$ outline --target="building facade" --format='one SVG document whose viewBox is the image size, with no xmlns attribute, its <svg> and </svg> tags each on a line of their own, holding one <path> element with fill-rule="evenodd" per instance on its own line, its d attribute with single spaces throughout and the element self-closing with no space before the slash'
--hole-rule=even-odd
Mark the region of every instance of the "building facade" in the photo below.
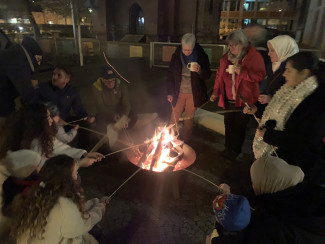
<svg viewBox="0 0 325 244">
<path fill-rule="evenodd" d="M 311 0 L 310 5 L 308 11 L 308 16 L 306 22 L 306 23 L 303 34 L 302 41 L 305 44 L 318 49 L 322 50 L 322 57 L 325 58 L 325 33 L 324 29 L 325 19 L 325 1 L 317 0 Z"/>
</svg>

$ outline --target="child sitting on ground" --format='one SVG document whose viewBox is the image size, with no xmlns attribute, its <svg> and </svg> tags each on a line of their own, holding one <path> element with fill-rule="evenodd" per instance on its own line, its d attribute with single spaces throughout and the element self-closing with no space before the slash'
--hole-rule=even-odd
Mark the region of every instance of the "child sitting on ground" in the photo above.
<svg viewBox="0 0 325 244">
<path fill-rule="evenodd" d="M 221 190 L 222 194 L 216 196 L 213 202 L 213 208 L 215 215 L 216 219 L 215 228 L 211 234 L 206 237 L 206 244 L 216 244 L 220 243 L 224 244 L 231 243 L 243 243 L 244 239 L 244 235 L 243 231 L 248 225 L 250 221 L 251 216 L 250 205 L 246 197 L 239 195 L 231 194 L 229 186 L 225 184 L 221 184 Z"/>
<path fill-rule="evenodd" d="M 79 130 L 79 125 L 77 125 L 73 128 L 67 131 L 65 131 L 64 127 L 67 123 L 63 120 L 60 117 L 59 109 L 58 108 L 54 103 L 49 102 L 45 104 L 50 113 L 50 115 L 54 122 L 57 130 L 56 138 L 62 142 L 67 144 L 73 140 L 76 137 L 77 133 L 78 128 Z"/>
</svg>

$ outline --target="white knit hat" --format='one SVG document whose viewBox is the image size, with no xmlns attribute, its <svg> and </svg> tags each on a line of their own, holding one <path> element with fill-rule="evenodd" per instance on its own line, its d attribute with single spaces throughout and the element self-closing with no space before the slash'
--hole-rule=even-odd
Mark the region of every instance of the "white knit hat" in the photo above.
<svg viewBox="0 0 325 244">
<path fill-rule="evenodd" d="M 31 175 L 40 164 L 41 162 L 41 156 L 37 153 L 35 151 L 23 149 L 24 150 L 12 151 L 8 151 L 6 157 L 5 157 L 3 162 L 7 169 L 10 174 L 15 177 L 23 179 Z"/>
</svg>

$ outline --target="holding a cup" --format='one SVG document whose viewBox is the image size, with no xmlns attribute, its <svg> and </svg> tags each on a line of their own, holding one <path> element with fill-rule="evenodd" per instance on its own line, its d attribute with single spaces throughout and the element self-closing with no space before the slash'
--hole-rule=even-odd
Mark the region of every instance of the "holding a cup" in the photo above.
<svg viewBox="0 0 325 244">
<path fill-rule="evenodd" d="M 230 65 L 229 64 L 228 69 L 225 70 L 230 74 L 233 74 L 235 71 L 236 66 L 234 65 Z"/>
<path fill-rule="evenodd" d="M 198 72 L 200 68 L 200 65 L 196 62 L 191 62 L 187 64 L 187 69 L 188 69 L 192 72 Z"/>
<path fill-rule="evenodd" d="M 169 67 L 166 81 L 167 85 L 167 99 L 172 108 L 169 124 L 177 124 L 184 111 L 185 113 L 185 117 L 189 119 L 184 120 L 184 126 L 181 131 L 181 136 L 183 141 L 186 141 L 190 139 L 192 133 L 192 129 L 194 121 L 194 115 L 197 108 L 205 104 L 207 100 L 207 88 L 205 82 L 205 80 L 209 79 L 211 74 L 209 58 L 208 57 L 204 50 L 196 41 L 195 35 L 192 33 L 187 33 L 183 35 L 180 46 L 178 46 L 175 52 L 172 56 Z"/>
</svg>

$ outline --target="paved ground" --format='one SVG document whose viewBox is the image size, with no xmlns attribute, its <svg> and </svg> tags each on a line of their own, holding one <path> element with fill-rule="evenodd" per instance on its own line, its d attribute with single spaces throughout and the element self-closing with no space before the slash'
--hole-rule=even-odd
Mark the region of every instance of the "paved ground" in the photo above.
<svg viewBox="0 0 325 244">
<path fill-rule="evenodd" d="M 210 233 L 214 224 L 214 215 L 212 211 L 212 201 L 217 193 L 216 187 L 200 178 L 192 175 L 185 171 L 170 173 L 155 173 L 142 170 L 114 195 L 100 224 L 104 233 L 103 243 L 125 244 L 132 243 L 150 244 L 159 243 L 177 244 L 182 243 L 204 243 L 206 235 Z M 197 158 L 194 164 L 188 169 L 217 184 L 224 182 L 229 184 L 233 193 L 251 195 L 249 176 L 249 166 L 253 162 L 249 154 L 253 129 L 251 129 L 246 141 L 244 150 L 247 154 L 239 156 L 236 162 L 226 162 L 219 156 L 219 152 L 223 149 L 224 137 L 212 131 L 195 126 L 193 136 L 189 144 L 196 152 Z M 111 60 L 123 76 L 132 82 L 129 86 L 133 109 L 138 113 L 151 112 L 157 112 L 163 120 L 170 115 L 170 105 L 165 101 L 164 84 L 166 69 L 149 69 L 148 63 L 141 59 L 130 59 L 126 60 Z M 136 171 L 137 167 L 130 163 L 122 153 L 118 153 L 107 158 L 103 161 L 85 169 L 81 169 L 80 173 L 87 197 L 97 197 L 114 192 L 120 184 Z M 96 112 L 90 88 L 91 83 L 96 79 L 102 63 L 88 64 L 83 68 L 73 67 L 74 76 L 71 82 L 79 91 L 86 107 L 91 112 Z M 38 78 L 43 81 L 50 78 L 51 73 L 42 73 Z M 208 87 L 212 85 L 215 75 L 208 81 Z M 175 192 L 179 188 L 179 197 Z"/>
</svg>

